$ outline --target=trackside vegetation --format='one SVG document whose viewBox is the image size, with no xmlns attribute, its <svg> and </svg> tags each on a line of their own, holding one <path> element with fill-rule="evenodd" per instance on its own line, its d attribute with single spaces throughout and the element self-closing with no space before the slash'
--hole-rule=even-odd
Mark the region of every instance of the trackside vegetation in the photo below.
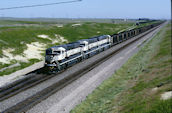
<svg viewBox="0 0 172 113">
<path fill-rule="evenodd" d="M 166 92 L 172 91 L 172 82 L 171 65 L 172 61 L 171 54 L 171 24 L 168 24 L 162 29 L 147 43 L 140 50 L 140 51 L 131 58 L 118 70 L 110 78 L 106 80 L 87 97 L 85 101 L 75 107 L 70 113 L 172 113 L 172 98 L 164 100 L 162 99 L 162 95 Z"/>
</svg>

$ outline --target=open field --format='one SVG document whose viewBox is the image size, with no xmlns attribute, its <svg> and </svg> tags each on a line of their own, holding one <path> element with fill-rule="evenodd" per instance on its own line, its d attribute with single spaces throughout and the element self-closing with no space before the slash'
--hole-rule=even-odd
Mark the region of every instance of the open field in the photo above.
<svg viewBox="0 0 172 113">
<path fill-rule="evenodd" d="M 113 19 L 99 18 L 11 18 L 6 17 L 2 18 L 1 16 L 0 21 L 0 23 L 4 25 L 9 24 L 10 21 L 11 24 L 20 23 L 18 24 L 22 23 L 22 21 L 25 23 L 42 23 L 49 24 L 53 23 L 60 24 L 75 23 L 82 23 L 89 22 L 104 23 L 134 23 L 137 21 L 134 19 L 115 19 L 111 18 Z M 1 22 L 2 21 L 4 22 Z"/>
<path fill-rule="evenodd" d="M 70 112 L 73 113 L 172 113 L 172 96 L 170 100 L 172 92 L 171 86 L 172 88 L 171 62 L 172 64 L 171 53 L 170 55 L 171 47 L 170 49 L 171 43 L 170 39 L 171 37 L 171 24 L 169 24 L 165 27 L 149 42 L 135 55 L 131 58 L 111 77 L 102 84 L 79 105 L 75 109 Z"/>
<path fill-rule="evenodd" d="M 54 45 L 59 45 L 65 43 L 76 41 L 76 40 L 89 38 L 95 36 L 106 34 L 111 34 L 116 33 L 121 30 L 133 26 L 133 23 L 120 23 L 116 24 L 108 23 L 97 23 L 91 22 L 79 23 L 57 24 L 52 24 L 51 22 L 51 25 L 47 24 L 39 26 L 35 25 L 37 23 L 28 22 L 31 24 L 35 24 L 34 25 L 16 26 L 6 26 L 0 27 L 0 76 L 9 74 L 10 73 L 28 66 L 36 62 L 40 61 L 44 59 L 45 49 Z M 5 24 L 6 24 L 7 21 L 11 25 L 14 25 L 11 23 L 17 23 L 21 21 L 11 21 L 10 19 L 10 22 L 5 20 Z M 27 24 L 29 23 L 23 21 L 20 23 L 25 24 L 23 23 Z M 9 65 L 9 68 L 5 69 L 4 68 L 8 67 Z"/>
</svg>

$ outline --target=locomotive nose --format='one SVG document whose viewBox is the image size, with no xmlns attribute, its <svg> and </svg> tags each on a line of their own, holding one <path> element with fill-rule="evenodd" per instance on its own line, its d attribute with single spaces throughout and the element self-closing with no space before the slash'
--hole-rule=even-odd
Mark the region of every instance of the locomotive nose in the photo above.
<svg viewBox="0 0 172 113">
<path fill-rule="evenodd" d="M 47 55 L 45 58 L 45 62 L 48 63 L 52 63 L 53 57 L 54 56 Z"/>
</svg>

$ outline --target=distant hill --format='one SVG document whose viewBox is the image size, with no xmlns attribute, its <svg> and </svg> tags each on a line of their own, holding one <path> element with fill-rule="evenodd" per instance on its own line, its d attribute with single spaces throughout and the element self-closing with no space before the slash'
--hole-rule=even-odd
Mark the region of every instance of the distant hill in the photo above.
<svg viewBox="0 0 172 113">
<path fill-rule="evenodd" d="M 134 22 L 137 20 L 135 19 L 118 19 L 102 18 L 40 18 L 42 17 L 38 18 L 21 18 L 5 17 L 0 17 L 0 20 L 4 20 L 17 21 L 27 21 L 42 22 L 49 22 L 64 23 L 74 23 L 78 22 L 76 23 L 81 22 L 91 22 L 106 23 L 114 23 L 129 22 Z"/>
</svg>

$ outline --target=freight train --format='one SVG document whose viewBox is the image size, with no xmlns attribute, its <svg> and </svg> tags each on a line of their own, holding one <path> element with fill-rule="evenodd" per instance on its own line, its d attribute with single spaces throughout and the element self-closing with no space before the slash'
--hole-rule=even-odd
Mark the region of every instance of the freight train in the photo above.
<svg viewBox="0 0 172 113">
<path fill-rule="evenodd" d="M 46 70 L 47 68 L 49 72 L 58 72 L 67 68 L 77 63 L 83 61 L 81 60 L 87 59 L 101 52 L 106 50 L 112 46 L 114 46 L 127 40 L 148 30 L 161 24 L 163 22 L 159 22 L 146 26 L 138 28 L 136 28 L 121 32 L 117 34 L 109 35 L 103 35 L 94 37 L 87 39 L 78 40 L 78 41 L 62 45 L 54 46 L 47 49 L 46 50 L 45 60 L 45 64 Z"/>
</svg>

